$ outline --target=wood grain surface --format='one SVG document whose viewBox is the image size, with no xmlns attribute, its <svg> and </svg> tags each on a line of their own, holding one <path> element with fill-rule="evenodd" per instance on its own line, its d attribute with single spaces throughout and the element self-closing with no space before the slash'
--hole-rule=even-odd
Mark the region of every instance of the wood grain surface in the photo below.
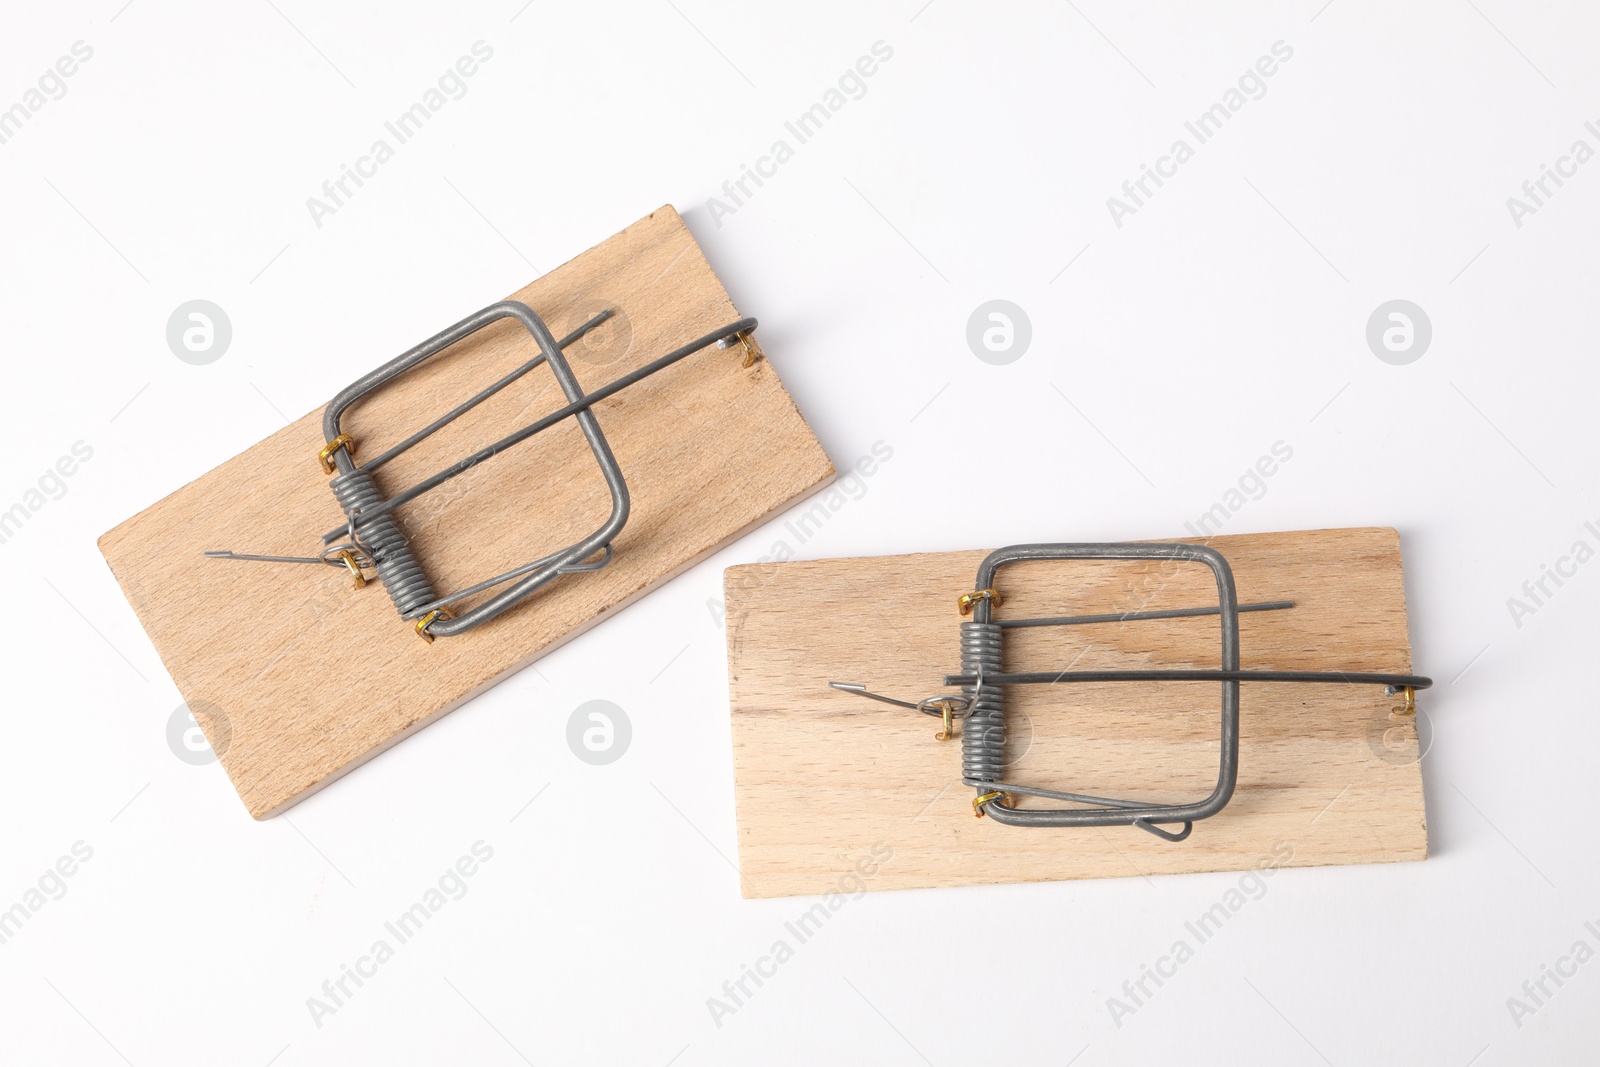
<svg viewBox="0 0 1600 1067">
<path fill-rule="evenodd" d="M 1228 806 L 1175 845 L 1133 828 L 1009 828 L 973 815 L 973 790 L 960 784 L 960 740 L 936 742 L 938 720 L 827 688 L 830 680 L 861 683 L 874 691 L 912 701 L 946 692 L 941 676 L 959 671 L 957 595 L 971 590 L 983 551 L 738 566 L 725 573 L 738 826 L 744 893 L 754 897 L 828 893 L 856 885 L 858 866 L 870 867 L 869 889 L 889 889 L 1423 859 L 1427 840 L 1415 722 L 1389 713 L 1398 701 L 1378 686 L 1242 683 L 1239 787 Z M 1006 695 L 1008 781 L 1102 796 L 1171 801 L 1202 799 L 1216 783 L 1220 710 L 1218 683 L 1009 685 Z M 1392 528 L 1367 528 L 1211 538 L 1233 568 L 1241 603 L 1289 599 L 1294 609 L 1240 615 L 1243 667 L 1410 672 L 1411 662 L 1399 538 Z M 1005 600 L 995 619 L 1216 604 L 1216 581 L 1200 563 L 1028 562 L 1002 567 L 996 580 Z M 1218 619 L 1211 617 L 1006 630 L 1006 671 L 1219 666 Z"/>
<path fill-rule="evenodd" d="M 832 482 L 834 469 L 768 361 L 743 368 L 741 352 L 713 346 L 598 404 L 594 409 L 633 497 L 631 518 L 614 543 L 615 560 L 601 572 L 564 577 L 499 619 L 461 636 L 422 642 L 375 583 L 358 592 L 334 569 L 203 559 L 206 548 L 310 556 L 320 547 L 320 535 L 343 522 L 315 455 L 323 444 L 320 408 L 105 534 L 100 548 L 251 815 L 262 818 L 278 813 L 680 573 L 777 511 Z M 586 392 L 741 316 L 675 211 L 669 205 L 512 295 L 542 316 L 559 338 L 606 306 L 618 314 L 566 352 Z M 456 590 L 579 540 L 606 518 L 610 504 L 598 467 L 573 419 L 568 419 L 396 512 L 438 590 Z M 518 323 L 502 321 L 465 340 L 351 410 L 344 422 L 364 455 L 374 455 L 534 355 L 536 348 Z M 565 403 L 549 371 L 542 367 L 390 464 L 378 476 L 385 493 L 392 493 Z M 396 354 L 373 351 L 372 367 Z M 329 397 L 346 382 L 329 381 Z"/>
</svg>

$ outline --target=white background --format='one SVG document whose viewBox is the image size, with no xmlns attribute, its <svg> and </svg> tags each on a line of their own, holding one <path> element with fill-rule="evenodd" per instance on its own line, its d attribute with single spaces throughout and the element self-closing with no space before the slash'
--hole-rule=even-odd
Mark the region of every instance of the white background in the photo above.
<svg viewBox="0 0 1600 1067">
<path fill-rule="evenodd" d="M 0 152 L 5 419 L 0 508 L 17 503 L 77 440 L 94 454 L 0 551 L 8 705 L 1 785 L 0 909 L 11 906 L 80 839 L 94 855 L 0 952 L 0 1061 L 152 1064 L 877 1062 L 1483 1064 L 1592 1062 L 1600 963 L 1587 963 L 1518 1027 L 1507 998 L 1596 934 L 1594 620 L 1600 564 L 1587 564 L 1519 626 L 1506 604 L 1600 519 L 1594 460 L 1597 161 L 1516 226 L 1505 202 L 1600 118 L 1590 10 L 1492 0 L 1197 5 L 897 3 L 390 4 L 102 2 L 11 6 L 0 34 L 0 107 L 12 105 L 79 39 L 95 54 Z M 1295 453 L 1226 533 L 1382 523 L 1402 530 L 1417 665 L 1440 682 L 1422 701 L 1435 735 L 1424 765 L 1432 855 L 1426 863 L 1286 871 L 1120 1027 L 1106 1004 L 1239 880 L 1228 874 L 869 894 L 851 904 L 720 1027 L 706 1007 L 811 901 L 739 898 L 723 634 L 713 610 L 723 567 L 762 556 L 781 530 L 761 530 L 277 820 L 249 820 L 219 766 L 183 763 L 166 736 L 180 698 L 93 545 L 98 534 L 325 400 L 359 373 L 666 203 L 678 205 L 837 464 L 886 442 L 894 457 L 800 554 L 815 557 L 1179 535 L 1279 439 Z M 305 202 L 480 39 L 495 55 L 425 129 L 319 229 Z M 480 839 L 495 850 L 468 889 L 319 1027 L 307 1002 Z M 1281 39 L 1294 56 L 1144 207 L 1115 226 L 1105 203 Z M 881 39 L 894 57 L 735 214 L 714 221 L 706 204 Z M 592 768 L 567 749 L 567 716 L 589 699 L 614 700 L 632 718 L 633 745 L 616 764 Z M 166 345 L 167 316 L 196 297 L 217 302 L 232 318 L 232 347 L 209 367 L 181 363 Z M 1367 349 L 1367 317 L 1395 297 L 1424 307 L 1435 335 L 1419 361 L 1393 367 Z M 1025 308 L 1034 339 L 1014 364 L 982 363 L 964 340 L 968 315 L 994 297 Z"/>
</svg>

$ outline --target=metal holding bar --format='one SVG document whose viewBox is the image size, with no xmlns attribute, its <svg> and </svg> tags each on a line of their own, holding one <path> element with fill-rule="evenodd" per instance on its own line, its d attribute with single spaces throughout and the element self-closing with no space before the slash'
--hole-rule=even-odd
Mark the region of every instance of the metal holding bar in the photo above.
<svg viewBox="0 0 1600 1067">
<path fill-rule="evenodd" d="M 1022 628 L 1061 625 L 1073 625 L 1124 622 L 1207 616 L 1220 614 L 1220 607 L 1211 606 L 1135 611 L 1110 614 L 999 620 L 996 624 L 1003 628 Z M 1290 609 L 1296 606 L 1292 600 L 1237 605 L 1237 612 L 1242 613 Z"/>
</svg>

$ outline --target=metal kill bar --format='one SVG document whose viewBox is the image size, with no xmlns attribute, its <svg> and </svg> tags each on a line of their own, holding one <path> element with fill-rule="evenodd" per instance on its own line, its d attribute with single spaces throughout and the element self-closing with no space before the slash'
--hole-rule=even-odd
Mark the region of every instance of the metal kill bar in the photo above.
<svg viewBox="0 0 1600 1067">
<path fill-rule="evenodd" d="M 535 562 L 536 569 L 515 568 L 491 579 L 489 585 L 508 584 L 458 616 L 435 603 L 440 599 L 429 577 L 371 470 L 355 462 L 356 443 L 342 429 L 342 418 L 351 406 L 483 329 L 505 319 L 514 319 L 526 330 L 569 404 L 583 398 L 583 391 L 547 325 L 532 309 L 519 301 L 507 300 L 485 307 L 361 377 L 337 393 L 324 411 L 323 428 L 327 443 L 319 457 L 330 478 L 329 486 L 347 519 L 349 541 L 366 552 L 375 563 L 378 576 L 401 618 L 415 621 L 416 632 L 431 643 L 436 636 L 453 636 L 483 624 L 522 602 L 540 588 L 575 569 L 608 546 L 627 521 L 631 505 L 625 479 L 593 412 L 585 408 L 575 412 L 576 420 L 604 479 L 611 503 L 609 515 L 590 535 Z M 482 401 L 481 393 L 408 437 L 420 440 Z M 488 387 L 489 396 L 508 383 L 504 377 Z"/>
<path fill-rule="evenodd" d="M 976 593 L 962 599 L 975 609 L 974 622 L 962 624 L 963 672 L 945 679 L 946 685 L 962 685 L 968 702 L 963 731 L 963 781 L 978 791 L 974 809 L 1008 825 L 1061 826 L 1133 825 L 1172 842 L 1189 836 L 1195 821 L 1214 815 L 1228 803 L 1237 784 L 1239 749 L 1239 685 L 1247 680 L 1337 684 L 1382 684 L 1392 692 L 1404 690 L 1409 708 L 1415 690 L 1432 685 L 1431 679 L 1413 674 L 1340 671 L 1244 670 L 1239 663 L 1239 613 L 1231 567 L 1220 553 L 1206 545 L 1154 544 L 1023 545 L 992 552 L 978 568 Z M 1211 796 L 1193 804 L 1154 804 L 1012 785 L 1001 781 L 1004 764 L 1004 713 L 1001 692 L 1007 684 L 1044 684 L 1059 682 L 1137 681 L 1209 681 L 1222 686 L 1222 712 L 1218 779 Z M 1133 613 L 1133 617 L 1169 618 L 1200 614 L 1218 614 L 1221 624 L 1221 665 L 1213 670 L 1074 671 L 1005 673 L 1001 668 L 1000 639 L 1003 623 L 991 621 L 994 575 L 1003 564 L 1019 561 L 1062 559 L 1166 559 L 1207 564 L 1217 580 L 1218 604 L 1215 610 Z M 1008 805 L 1011 794 L 1031 795 L 1092 806 L 1074 809 L 1017 809 Z M 1101 617 L 1082 616 L 1064 621 L 1119 621 L 1123 616 Z M 1181 831 L 1166 830 L 1157 823 L 1182 823 Z"/>
<path fill-rule="evenodd" d="M 1182 840 L 1191 831 L 1193 822 L 1211 816 L 1228 804 L 1237 783 L 1239 747 L 1239 679 L 1219 679 L 1222 691 L 1216 787 L 1203 800 L 1185 804 L 1155 804 L 1097 799 L 1098 807 L 1071 809 L 1018 809 L 1001 802 L 1017 790 L 999 789 L 1005 767 L 1005 713 L 1001 685 L 989 681 L 1002 675 L 1002 627 L 991 619 L 993 594 L 973 601 L 973 620 L 961 624 L 962 675 L 973 679 L 962 691 L 969 703 L 962 728 L 963 782 L 977 790 L 975 810 L 1009 826 L 1086 826 L 1133 825 L 1169 840 Z M 977 590 L 993 590 L 996 572 L 1005 564 L 1034 560 L 1168 560 L 1201 563 L 1211 570 L 1217 585 L 1218 600 L 1215 613 L 1220 619 L 1220 671 L 1240 671 L 1238 603 L 1232 571 L 1222 554 L 1208 546 L 1178 543 L 1023 544 L 997 550 L 982 560 L 976 575 Z M 1175 832 L 1163 829 L 1156 823 L 1183 823 L 1183 830 Z"/>
</svg>

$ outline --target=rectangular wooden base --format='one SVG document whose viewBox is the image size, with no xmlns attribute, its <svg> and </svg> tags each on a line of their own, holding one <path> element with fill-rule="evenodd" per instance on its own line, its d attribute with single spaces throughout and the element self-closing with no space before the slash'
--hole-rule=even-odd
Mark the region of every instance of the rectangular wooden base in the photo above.
<svg viewBox="0 0 1600 1067">
<path fill-rule="evenodd" d="M 104 535 L 100 548 L 252 816 L 276 814 L 693 565 L 776 512 L 832 482 L 834 469 L 768 361 L 742 367 L 742 350 L 708 348 L 601 402 L 594 409 L 633 497 L 631 518 L 614 542 L 615 560 L 599 572 L 564 577 L 499 619 L 463 635 L 425 644 L 376 585 L 354 592 L 345 572 L 319 567 L 203 559 L 206 549 L 293 555 L 314 555 L 321 534 L 344 523 L 316 457 L 324 442 L 318 409 Z M 562 336 L 606 307 L 615 317 L 566 350 L 573 371 L 586 392 L 741 317 L 675 210 L 667 206 L 514 294 Z M 599 526 L 611 506 L 598 466 L 571 419 L 473 469 L 396 512 L 438 590 L 457 590 L 570 544 Z M 375 455 L 530 358 L 538 350 L 519 324 L 505 319 L 455 346 L 351 409 L 344 423 L 363 455 Z M 379 483 L 389 495 L 566 403 L 547 368 L 540 368 L 380 470 Z M 372 352 L 372 367 L 395 354 Z"/>
<path fill-rule="evenodd" d="M 1242 683 L 1238 790 L 1222 813 L 1198 823 L 1185 842 L 1170 843 L 1133 828 L 1010 828 L 973 815 L 973 790 L 961 785 L 961 741 L 935 741 L 940 720 L 828 688 L 828 681 L 862 683 L 873 691 L 913 701 L 947 692 L 941 676 L 959 672 L 957 596 L 971 590 L 983 551 L 734 566 L 725 575 L 739 842 L 745 895 L 756 897 L 831 893 L 862 880 L 871 890 L 1423 859 L 1427 840 L 1415 720 L 1390 717 L 1397 700 L 1375 685 Z M 1220 710 L 1218 683 L 1125 683 L 1007 686 L 1007 780 L 1052 789 L 1138 800 L 1203 799 L 1216 783 Z M 1205 541 L 1230 560 L 1241 603 L 1292 599 L 1294 609 L 1240 615 L 1242 667 L 1409 673 L 1411 661 L 1398 534 L 1393 529 L 1375 528 L 1218 537 Z M 995 619 L 1215 605 L 1216 583 L 1203 565 L 1120 561 L 1023 563 L 1004 567 L 997 578 L 1004 602 Z M 1209 617 L 1006 630 L 1006 671 L 1217 667 L 1219 620 Z"/>
</svg>

